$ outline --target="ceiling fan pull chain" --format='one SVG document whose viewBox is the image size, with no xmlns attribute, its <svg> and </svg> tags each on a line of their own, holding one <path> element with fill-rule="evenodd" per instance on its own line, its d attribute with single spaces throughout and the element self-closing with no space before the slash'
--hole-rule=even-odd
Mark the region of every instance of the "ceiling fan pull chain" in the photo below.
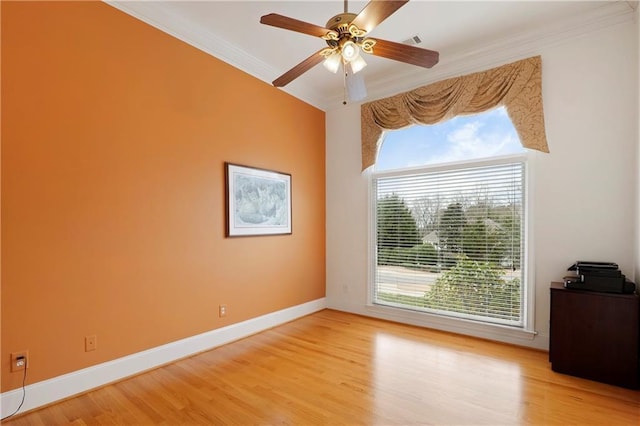
<svg viewBox="0 0 640 426">
<path fill-rule="evenodd" d="M 343 63 L 343 68 L 342 66 L 343 72 L 343 105 L 347 106 L 347 92 L 346 83 L 347 71 L 344 62 Z"/>
</svg>

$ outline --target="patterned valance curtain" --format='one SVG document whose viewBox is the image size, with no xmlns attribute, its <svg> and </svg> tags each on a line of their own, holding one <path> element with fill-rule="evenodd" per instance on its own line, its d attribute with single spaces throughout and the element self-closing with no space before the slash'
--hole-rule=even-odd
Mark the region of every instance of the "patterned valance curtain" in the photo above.
<svg viewBox="0 0 640 426">
<path fill-rule="evenodd" d="M 414 124 L 434 124 L 460 115 L 477 113 L 489 110 L 497 106 L 504 105 L 524 147 L 548 153 L 544 124 L 541 85 L 541 57 L 537 56 L 492 69 L 438 82 L 398 95 L 364 104 L 361 109 L 362 151 L 362 171 L 375 163 L 383 130 L 399 129 Z"/>
</svg>

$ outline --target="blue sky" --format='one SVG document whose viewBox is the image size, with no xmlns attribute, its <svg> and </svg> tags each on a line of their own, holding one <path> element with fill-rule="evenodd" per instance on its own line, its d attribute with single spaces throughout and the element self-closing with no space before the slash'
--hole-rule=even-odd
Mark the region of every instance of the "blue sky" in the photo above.
<svg viewBox="0 0 640 426">
<path fill-rule="evenodd" d="M 433 125 L 417 125 L 398 130 L 385 132 L 384 140 L 377 158 L 375 170 L 385 170 L 474 159 L 519 153 L 524 151 L 521 145 L 517 134 L 504 108 L 500 107 L 480 114 L 467 116 L 458 116 L 448 121 Z"/>
</svg>

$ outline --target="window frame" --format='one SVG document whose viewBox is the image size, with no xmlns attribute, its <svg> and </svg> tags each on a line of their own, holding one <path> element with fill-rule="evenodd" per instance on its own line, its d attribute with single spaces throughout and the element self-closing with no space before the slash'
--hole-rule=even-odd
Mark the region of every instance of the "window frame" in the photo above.
<svg viewBox="0 0 640 426">
<path fill-rule="evenodd" d="M 517 343 L 522 340 L 532 340 L 537 334 L 534 329 L 535 297 L 535 287 L 532 220 L 534 214 L 533 197 L 533 179 L 535 164 L 533 153 L 527 150 L 523 153 L 461 161 L 377 171 L 374 166 L 367 172 L 368 192 L 368 263 L 367 291 L 366 310 L 372 315 L 384 318 L 437 329 L 491 339 Z M 522 326 L 518 326 L 487 322 L 471 319 L 415 310 L 408 308 L 385 305 L 374 302 L 376 269 L 377 265 L 377 207 L 377 197 L 375 183 L 376 178 L 399 176 L 424 172 L 434 172 L 458 169 L 464 167 L 487 166 L 512 163 L 510 162 L 524 162 L 523 186 L 524 190 L 523 207 L 523 236 L 524 240 L 522 257 L 526 270 L 523 277 Z"/>
</svg>

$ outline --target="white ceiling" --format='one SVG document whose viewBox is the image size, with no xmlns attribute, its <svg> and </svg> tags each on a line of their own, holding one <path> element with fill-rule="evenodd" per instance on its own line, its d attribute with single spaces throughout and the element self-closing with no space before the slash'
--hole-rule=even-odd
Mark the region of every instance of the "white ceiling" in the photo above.
<svg viewBox="0 0 640 426">
<path fill-rule="evenodd" d="M 440 52 L 440 62 L 430 70 L 370 55 L 366 56 L 367 66 L 362 72 L 369 94 L 367 101 L 386 96 L 444 78 L 493 66 L 538 53 L 540 46 L 556 43 L 565 38 L 576 36 L 593 29 L 632 19 L 636 1 L 438 1 L 414 0 L 405 5 L 371 32 L 370 37 L 402 42 L 417 34 L 423 42 L 417 46 Z M 325 45 L 323 39 L 260 24 L 260 17 L 271 12 L 322 26 L 333 16 L 344 11 L 344 1 L 245 1 L 106 1 L 111 5 L 193 45 L 264 81 L 269 83 Z M 331 74 L 319 65 L 281 89 L 323 110 L 340 107 L 343 97 L 343 80 L 340 74 Z M 366 5 L 367 1 L 348 1 L 349 12 L 357 13 Z"/>
</svg>

